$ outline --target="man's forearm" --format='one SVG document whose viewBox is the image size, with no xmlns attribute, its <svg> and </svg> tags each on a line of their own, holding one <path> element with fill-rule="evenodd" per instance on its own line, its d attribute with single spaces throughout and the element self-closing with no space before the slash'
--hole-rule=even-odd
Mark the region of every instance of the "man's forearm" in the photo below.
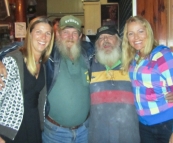
<svg viewBox="0 0 173 143">
<path fill-rule="evenodd" d="M 15 50 L 20 47 L 23 46 L 23 42 L 15 42 L 11 44 L 6 46 L 0 50 L 0 59 L 2 62 L 3 57 L 8 53 Z"/>
</svg>

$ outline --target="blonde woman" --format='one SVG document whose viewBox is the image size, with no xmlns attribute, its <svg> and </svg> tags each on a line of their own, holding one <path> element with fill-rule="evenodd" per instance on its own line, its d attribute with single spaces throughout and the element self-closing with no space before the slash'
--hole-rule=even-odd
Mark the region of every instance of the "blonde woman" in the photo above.
<svg viewBox="0 0 173 143">
<path fill-rule="evenodd" d="M 0 142 L 13 143 L 41 143 L 41 130 L 43 129 L 44 115 L 44 108 L 46 101 L 46 95 L 45 76 L 44 63 L 48 58 L 51 52 L 54 40 L 54 35 L 51 22 L 45 17 L 37 17 L 31 21 L 28 27 L 24 45 L 23 47 L 6 55 L 2 61 L 5 66 L 7 70 L 7 78 L 2 78 L 5 83 L 5 87 L 0 92 L 0 136 L 1 134 Z"/>
<path fill-rule="evenodd" d="M 168 143 L 172 132 L 173 116 L 173 103 L 169 103 L 166 99 L 166 95 L 171 92 L 173 92 L 173 54 L 171 51 L 171 49 L 163 45 L 158 45 L 154 38 L 153 32 L 151 27 L 148 21 L 142 17 L 139 16 L 129 17 L 125 25 L 122 45 L 123 55 L 122 59 L 123 65 L 124 70 L 129 72 L 129 75 L 132 83 L 135 100 L 135 104 L 138 115 L 141 140 L 142 143 Z"/>
</svg>

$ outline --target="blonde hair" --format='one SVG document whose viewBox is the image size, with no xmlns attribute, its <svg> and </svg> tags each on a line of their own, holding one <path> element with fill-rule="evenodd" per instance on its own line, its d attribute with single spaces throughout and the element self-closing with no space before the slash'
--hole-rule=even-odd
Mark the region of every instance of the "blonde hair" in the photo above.
<svg viewBox="0 0 173 143">
<path fill-rule="evenodd" d="M 46 23 L 50 25 L 51 27 L 51 40 L 49 44 L 46 48 L 46 49 L 42 54 L 41 58 L 43 63 L 47 62 L 46 61 L 49 57 L 51 53 L 54 42 L 54 34 L 52 24 L 47 18 L 48 17 L 46 17 L 40 16 L 42 17 L 37 17 L 32 20 L 29 25 L 27 29 L 24 45 L 20 50 L 22 53 L 24 57 L 24 60 L 26 63 L 27 68 L 32 75 L 35 76 L 37 73 L 37 69 L 34 57 L 32 42 L 31 33 L 35 26 L 36 25 L 40 23 Z"/>
<path fill-rule="evenodd" d="M 137 22 L 142 24 L 144 27 L 146 31 L 147 35 L 147 41 L 145 47 L 144 46 L 143 56 L 146 57 L 150 54 L 153 49 L 158 45 L 156 39 L 155 41 L 153 31 L 150 24 L 147 20 L 140 16 L 133 16 L 135 17 L 130 17 L 126 22 L 124 29 L 123 39 L 122 46 L 122 67 L 125 72 L 127 72 L 129 68 L 131 61 L 133 60 L 135 55 L 137 51 L 129 44 L 127 35 L 128 33 L 127 29 L 128 25 L 129 24 L 133 22 Z"/>
</svg>

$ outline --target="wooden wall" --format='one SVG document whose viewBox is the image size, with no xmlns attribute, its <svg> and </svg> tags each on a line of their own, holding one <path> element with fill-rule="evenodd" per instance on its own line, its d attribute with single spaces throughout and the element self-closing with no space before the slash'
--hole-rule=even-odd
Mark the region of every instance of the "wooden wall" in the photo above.
<svg viewBox="0 0 173 143">
<path fill-rule="evenodd" d="M 167 13 L 168 11 L 167 18 L 168 16 L 167 23 L 168 23 L 167 26 L 168 27 L 167 30 L 167 45 L 171 47 L 173 50 L 173 0 L 167 0 Z"/>
<path fill-rule="evenodd" d="M 166 45 L 167 43 L 167 30 L 168 32 L 167 25 L 167 12 L 166 8 L 167 4 L 167 0 L 137 0 L 137 14 L 140 15 L 141 15 L 147 19 L 150 23 L 153 29 L 156 40 L 158 40 L 159 43 L 162 44 Z M 171 1 L 173 0 L 169 0 Z"/>
</svg>

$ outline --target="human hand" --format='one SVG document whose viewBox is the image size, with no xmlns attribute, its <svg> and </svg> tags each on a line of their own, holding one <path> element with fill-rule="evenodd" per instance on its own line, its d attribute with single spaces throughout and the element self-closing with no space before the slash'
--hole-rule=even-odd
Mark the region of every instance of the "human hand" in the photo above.
<svg viewBox="0 0 173 143">
<path fill-rule="evenodd" d="M 5 67 L 1 61 L 0 62 L 0 91 L 5 85 L 3 81 L 2 82 L 2 77 L 6 78 L 7 76 L 7 72 Z"/>
<path fill-rule="evenodd" d="M 173 92 L 171 92 L 166 95 L 166 100 L 168 100 L 168 102 L 173 102 Z"/>
<path fill-rule="evenodd" d="M 0 136 L 0 143 L 5 143 L 5 142 Z"/>
<path fill-rule="evenodd" d="M 173 132 L 169 140 L 169 143 L 173 143 Z"/>
</svg>

